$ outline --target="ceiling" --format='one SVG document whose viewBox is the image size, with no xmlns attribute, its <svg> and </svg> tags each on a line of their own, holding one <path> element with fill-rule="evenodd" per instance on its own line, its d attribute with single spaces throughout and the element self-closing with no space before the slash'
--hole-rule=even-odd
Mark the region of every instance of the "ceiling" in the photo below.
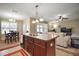
<svg viewBox="0 0 79 59">
<path fill-rule="evenodd" d="M 44 18 L 46 20 L 53 20 L 57 19 L 57 16 L 60 15 L 64 15 L 69 18 L 72 19 L 79 19 L 79 4 L 77 3 L 0 3 L 0 15 L 1 17 L 12 18 L 10 17 L 18 18 L 22 18 L 26 19 L 32 16 L 34 17 L 35 16 L 36 8 L 35 10 L 35 5 L 39 5 L 38 12 L 39 16 Z"/>
</svg>

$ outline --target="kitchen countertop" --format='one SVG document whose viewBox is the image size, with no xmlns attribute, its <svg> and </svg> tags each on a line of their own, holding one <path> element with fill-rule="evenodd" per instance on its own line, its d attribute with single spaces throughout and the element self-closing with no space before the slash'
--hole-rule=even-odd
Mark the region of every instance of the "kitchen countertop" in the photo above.
<svg viewBox="0 0 79 59">
<path fill-rule="evenodd" d="M 48 34 L 50 33 L 44 34 L 33 35 L 31 34 L 32 35 L 25 33 L 27 34 L 23 34 L 25 35 L 33 38 L 40 39 L 46 41 L 54 39 L 58 37 L 58 35 L 52 33 Z"/>
</svg>

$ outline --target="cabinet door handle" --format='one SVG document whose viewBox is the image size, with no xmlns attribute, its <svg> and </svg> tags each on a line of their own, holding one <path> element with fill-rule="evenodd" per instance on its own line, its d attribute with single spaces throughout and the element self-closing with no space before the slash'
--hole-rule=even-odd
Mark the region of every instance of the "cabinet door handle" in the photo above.
<svg viewBox="0 0 79 59">
<path fill-rule="evenodd" d="M 50 43 L 50 47 L 54 46 L 53 45 L 53 43 Z"/>
</svg>

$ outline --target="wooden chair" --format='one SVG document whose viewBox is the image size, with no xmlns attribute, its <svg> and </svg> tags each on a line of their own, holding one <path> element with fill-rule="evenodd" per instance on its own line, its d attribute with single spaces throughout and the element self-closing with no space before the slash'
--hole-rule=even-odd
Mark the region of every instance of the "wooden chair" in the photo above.
<svg viewBox="0 0 79 59">
<path fill-rule="evenodd" d="M 5 33 L 5 43 L 9 43 L 7 44 L 12 43 L 13 43 L 12 38 L 12 37 L 11 33 L 7 33 L 6 35 Z"/>
<path fill-rule="evenodd" d="M 19 42 L 19 32 L 17 32 L 16 34 L 16 38 Z"/>
<path fill-rule="evenodd" d="M 16 42 L 17 42 L 17 39 L 19 42 L 19 32 L 13 32 L 12 35 L 13 36 L 12 40 Z"/>
<path fill-rule="evenodd" d="M 15 42 L 19 41 L 19 32 L 15 32 L 11 31 L 13 32 L 7 33 L 5 31 L 5 43 L 9 43 L 7 44 L 12 43 L 15 41 Z"/>
<path fill-rule="evenodd" d="M 15 33 L 13 32 L 11 33 L 12 37 L 12 41 L 15 41 L 16 43 Z"/>
</svg>

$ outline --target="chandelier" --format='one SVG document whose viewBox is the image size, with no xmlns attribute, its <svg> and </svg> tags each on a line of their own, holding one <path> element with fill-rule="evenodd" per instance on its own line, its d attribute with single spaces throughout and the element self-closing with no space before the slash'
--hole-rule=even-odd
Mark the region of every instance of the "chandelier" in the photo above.
<svg viewBox="0 0 79 59">
<path fill-rule="evenodd" d="M 39 5 L 37 5 L 35 6 L 36 10 L 36 16 L 34 20 L 33 19 L 32 23 L 38 23 L 44 21 L 44 19 L 39 17 L 38 14 L 38 9 Z"/>
</svg>

